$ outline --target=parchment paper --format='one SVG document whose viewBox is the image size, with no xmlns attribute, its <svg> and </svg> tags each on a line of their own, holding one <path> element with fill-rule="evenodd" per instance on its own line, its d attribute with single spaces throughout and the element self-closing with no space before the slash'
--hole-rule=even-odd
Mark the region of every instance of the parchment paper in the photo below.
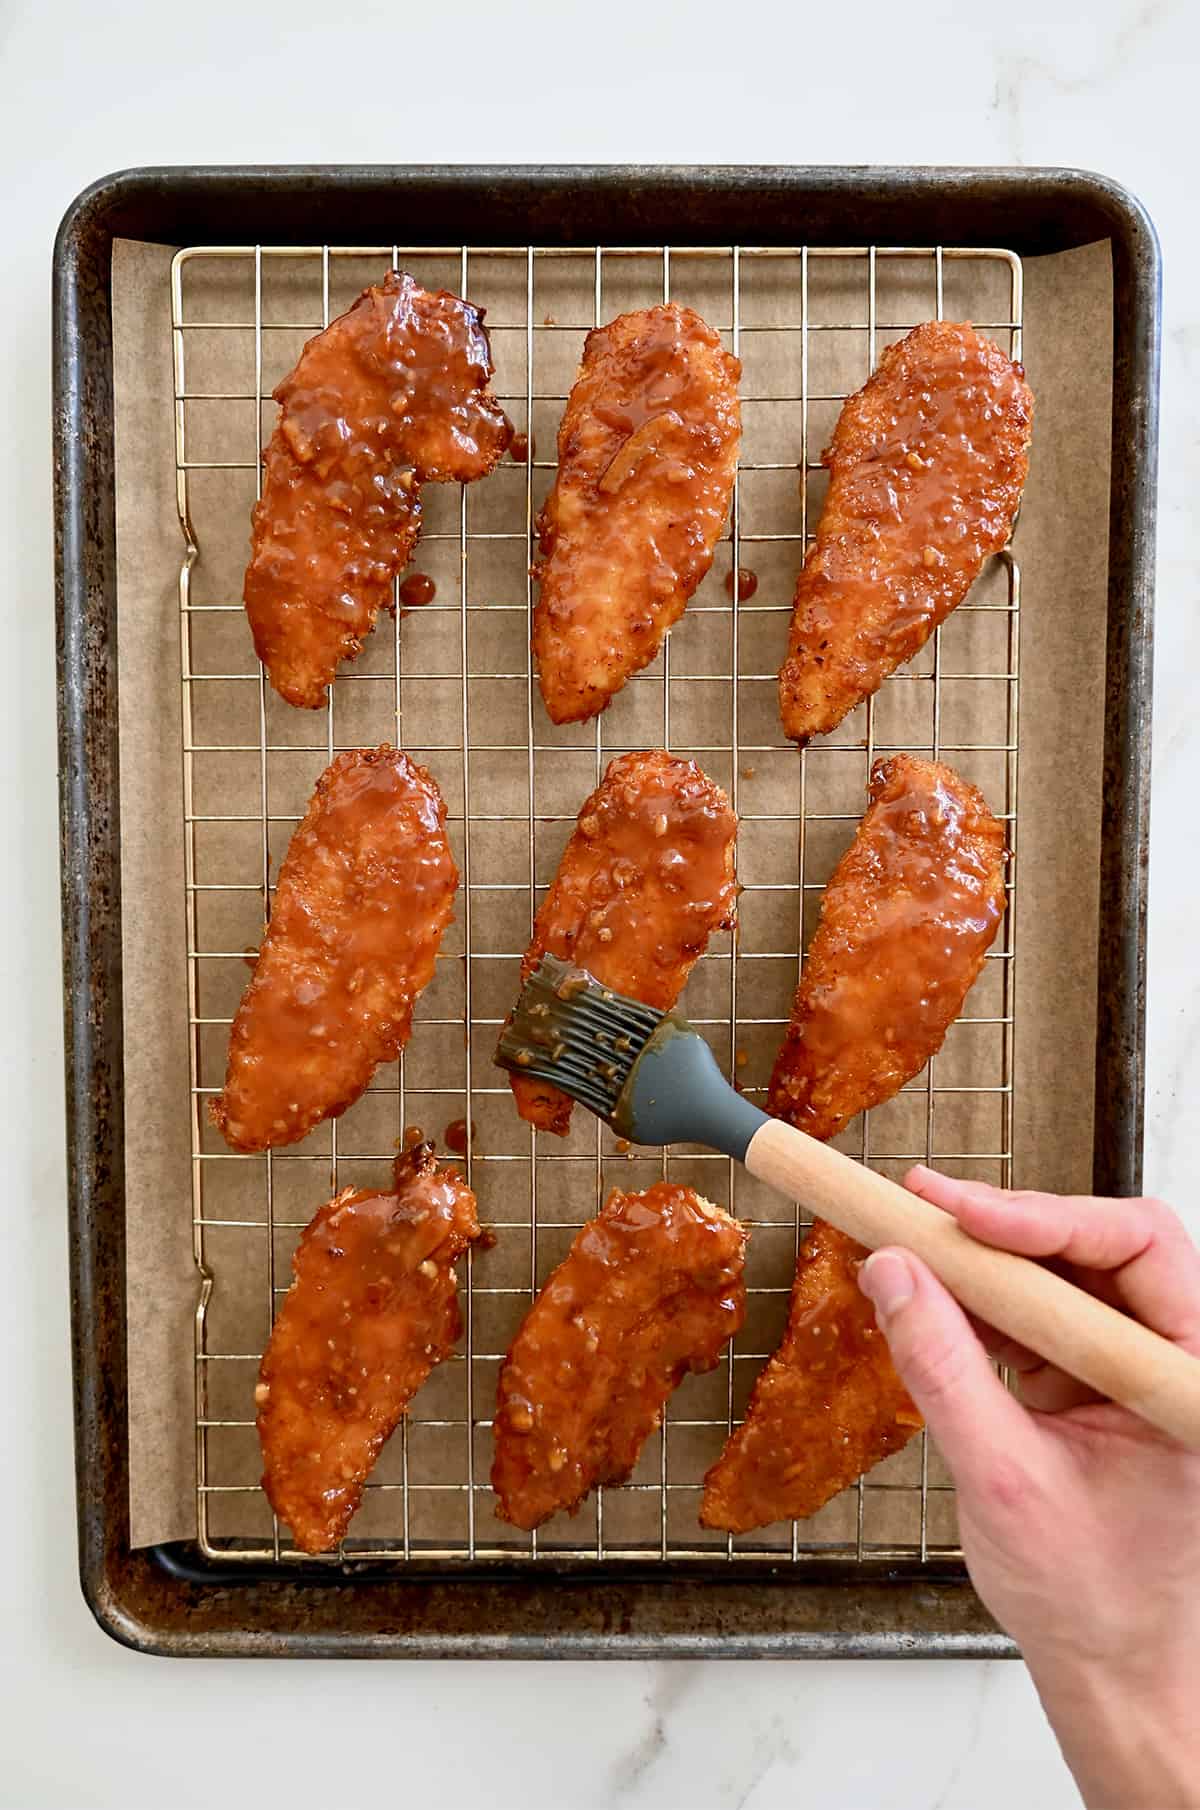
<svg viewBox="0 0 1200 1810">
<path fill-rule="evenodd" d="M 124 243 L 114 257 L 132 1531 L 135 1544 L 196 1534 L 193 1339 L 195 1305 L 181 724 L 179 574 L 168 249 Z M 580 1111 L 567 1144 L 539 1137 L 534 1241 L 530 1141 L 490 1060 L 498 1020 L 511 1002 L 530 917 L 526 734 L 525 471 L 510 462 L 467 494 L 470 535 L 467 566 L 470 756 L 461 754 L 459 492 L 429 486 L 416 567 L 437 580 L 436 606 L 381 625 L 334 697 L 337 746 L 396 740 L 398 695 L 404 744 L 443 785 L 463 866 L 465 794 L 470 812 L 474 1183 L 497 1245 L 474 1261 L 473 1420 L 489 1420 L 498 1360 L 528 1302 L 531 1263 L 541 1281 L 595 1207 L 597 1185 L 645 1186 L 662 1171 L 658 1157 L 620 1154 Z M 1107 525 L 1111 279 L 1106 246 L 1025 263 L 1025 360 L 1037 400 L 1032 471 L 1014 546 L 1022 570 L 1014 1152 L 1018 1181 L 1085 1190 L 1090 1167 Z M 800 544 L 750 537 L 798 532 L 799 401 L 745 401 L 743 460 L 781 466 L 742 477 L 740 562 L 760 579 L 737 618 L 740 747 L 737 777 L 742 898 L 735 1033 L 729 1027 L 731 961 L 727 937 L 695 971 L 684 1001 L 749 1089 L 764 1086 L 782 1026 L 797 967 L 828 874 L 865 799 L 867 717 L 862 709 L 807 755 L 803 913 L 796 822 L 799 758 L 780 736 L 771 675 L 779 665 Z M 216 1133 L 202 1130 L 204 1259 L 213 1283 L 205 1330 L 210 1421 L 252 1421 L 255 1360 L 269 1329 L 272 1279 L 282 1289 L 297 1232 L 336 1184 L 384 1185 L 393 1144 L 406 1121 L 436 1135 L 466 1112 L 463 896 L 405 1059 L 403 1098 L 393 1066 L 338 1124 L 336 1166 L 328 1125 L 271 1163 L 275 1245 L 268 1250 L 263 1159 L 224 1160 Z M 256 820 L 195 823 L 197 880 L 218 888 L 197 899 L 196 1017 L 228 1018 L 246 981 L 240 954 L 262 934 L 259 694 L 244 616 L 202 606 L 239 603 L 254 471 L 193 470 L 186 491 L 199 557 L 192 576 L 191 656 L 192 684 L 193 746 L 241 751 L 193 754 L 193 813 Z M 535 878 L 546 885 L 579 805 L 612 749 L 663 744 L 668 697 L 670 743 L 729 787 L 732 625 L 725 545 L 663 656 L 593 725 L 552 728 L 534 692 Z M 468 1365 L 444 1364 L 419 1394 L 406 1435 L 386 1448 L 375 1479 L 398 1485 L 408 1448 L 410 1539 L 454 1547 L 465 1535 L 466 1496 L 438 1486 L 464 1480 L 471 1440 L 476 1483 L 486 1485 L 491 1432 L 466 1426 Z M 755 1291 L 733 1369 L 736 1413 L 782 1326 L 796 1245 L 788 1206 L 720 1164 L 681 1150 L 670 1169 L 755 1223 L 747 1274 Z M 945 676 L 1007 670 L 1006 614 L 959 611 L 942 633 L 941 743 L 1004 742 L 1006 684 Z M 742 261 L 743 396 L 799 396 L 799 260 Z M 844 394 L 867 376 L 864 262 L 810 260 L 810 322 L 857 327 L 809 333 L 809 395 Z M 671 1405 L 668 1539 L 695 1546 L 700 1479 L 721 1445 L 727 1405 L 725 1367 L 684 1384 Z M 537 392 L 566 395 L 594 304 L 592 263 L 538 259 L 535 298 Z M 327 754 L 326 719 L 268 696 L 271 878 Z M 209 1538 L 261 1540 L 270 1530 L 253 1427 L 221 1425 L 208 1433 L 209 1504 Z M 525 430 L 525 260 L 476 257 L 468 292 L 487 307 L 500 394 Z M 290 366 L 323 305 L 318 259 L 271 266 L 263 290 L 263 395 Z M 951 1169 L 1000 1180 L 1000 1164 L 945 1155 L 1003 1149 L 1003 1099 L 995 1093 L 938 1094 L 934 1156 Z M 184 403 L 190 458 L 246 461 L 275 420 L 270 401 Z M 253 390 L 253 332 L 195 328 L 186 337 L 188 393 Z M 911 1544 L 921 1475 L 915 1446 L 874 1475 L 895 1488 L 868 1491 L 864 1538 L 878 1546 Z M 934 312 L 930 262 L 879 260 L 878 347 Z M 604 1492 L 605 1543 L 658 1544 L 660 1447 L 652 1440 L 635 1477 L 646 1490 Z M 188 264 L 186 319 L 251 320 L 253 265 Z M 930 749 L 932 686 L 894 682 L 874 707 L 875 745 Z M 945 263 L 945 314 L 984 322 L 1008 318 L 1007 278 L 1000 265 Z M 961 1024 L 936 1062 L 938 1087 L 996 1087 L 1001 1029 Z M 924 1154 L 924 1082 L 870 1116 L 870 1154 Z M 671 293 L 730 325 L 729 265 L 672 259 Z M 661 299 L 661 264 L 604 259 L 602 317 Z M 401 1537 L 399 1490 L 370 1492 L 352 1532 L 370 1544 Z M 857 1504 L 847 1495 L 804 1526 L 814 1545 L 854 1539 Z M 1003 754 L 945 754 L 1004 809 Z M 332 262 L 331 313 L 381 274 L 381 261 Z M 199 1026 L 200 1087 L 221 1085 L 226 1028 Z M 1002 964 L 991 961 L 965 1016 L 1000 1016 Z M 551 459 L 561 401 L 544 400 L 532 412 L 537 458 Z M 938 1488 L 929 1497 L 929 1542 L 955 1540 L 952 1497 Z M 543 1541 L 585 1546 L 596 1535 L 594 1503 Z M 810 401 L 807 457 L 817 460 L 838 404 Z M 459 288 L 458 259 L 405 261 L 423 281 Z M 1006 603 L 1007 575 L 996 561 L 970 601 Z M 476 1491 L 476 1541 L 512 1540 Z M 809 474 L 809 528 L 815 526 L 825 477 Z M 790 1527 L 756 1539 L 790 1549 Z M 535 472 L 535 510 L 552 476 Z M 861 1151 L 860 1126 L 841 1141 Z M 931 648 L 910 669 L 931 671 Z"/>
</svg>

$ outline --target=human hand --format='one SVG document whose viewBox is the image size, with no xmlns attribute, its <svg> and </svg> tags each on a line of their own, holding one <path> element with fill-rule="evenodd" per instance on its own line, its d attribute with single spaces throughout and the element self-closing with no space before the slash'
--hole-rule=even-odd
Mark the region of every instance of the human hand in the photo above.
<svg viewBox="0 0 1200 1810">
<path fill-rule="evenodd" d="M 955 1478 L 962 1547 L 980 1598 L 1020 1645 L 1085 1800 L 1091 1805 L 1200 1806 L 1200 1735 L 1194 1710 L 1193 1674 L 1200 1663 L 1200 1458 L 988 1327 L 975 1325 L 923 1263 L 910 1253 L 891 1247 L 869 1257 L 859 1275 L 898 1368 Z M 979 1241 L 1047 1261 L 1081 1285 L 1200 1357 L 1200 1255 L 1173 1211 L 1158 1201 L 1058 1197 L 953 1180 L 919 1165 L 905 1179 L 910 1190 L 950 1214 Z M 987 1351 L 1019 1373 L 1023 1405 L 1004 1388 L 988 1361 Z"/>
</svg>

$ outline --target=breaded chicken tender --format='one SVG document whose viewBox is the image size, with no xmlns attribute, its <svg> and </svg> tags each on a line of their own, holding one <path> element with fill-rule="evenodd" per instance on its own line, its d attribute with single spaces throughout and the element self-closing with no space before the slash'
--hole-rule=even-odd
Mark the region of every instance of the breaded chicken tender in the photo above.
<svg viewBox="0 0 1200 1810">
<path fill-rule="evenodd" d="M 262 491 L 253 513 L 251 560 L 245 578 L 244 599 L 257 653 L 275 690 L 295 706 L 321 707 L 339 662 L 356 657 L 418 539 L 422 482 L 472 481 L 493 469 L 511 439 L 511 425 L 487 389 L 493 366 L 482 311 L 444 291 L 428 292 L 405 273 L 389 272 L 383 284 L 366 289 L 350 309 L 305 345 L 295 369 L 272 392 L 282 411 L 265 454 Z"/>
<path fill-rule="evenodd" d="M 982 965 L 1004 912 L 1005 831 L 976 789 L 942 764 L 903 755 L 875 764 L 870 808 L 826 888 L 820 920 L 806 957 L 789 1029 L 772 1076 L 768 1104 L 770 1112 L 823 1141 L 833 1137 L 859 1112 L 891 1098 L 940 1047 Z M 818 1220 L 800 1258 L 784 1340 L 756 1382 L 745 1418 L 706 1477 L 702 1524 L 737 1532 L 809 1515 L 885 1457 L 901 1448 L 921 1425 L 855 1277 L 866 1250 L 834 1228 Z"/>
<path fill-rule="evenodd" d="M 787 658 L 778 685 L 785 734 L 799 742 L 830 731 L 902 663 L 913 658 L 941 622 L 962 602 L 988 556 L 1002 549 L 1010 537 L 1027 472 L 1034 401 L 1021 367 L 966 323 L 928 322 L 885 351 L 873 376 L 844 405 L 824 460 L 832 475 L 816 537 L 797 581 Z"/>
<path fill-rule="evenodd" d="M 291 1527 L 296 1545 L 308 1554 L 336 1547 L 357 1508 L 374 1462 L 414 1395 L 436 1364 L 450 1356 L 461 1333 L 455 1261 L 480 1232 L 474 1195 L 454 1169 L 438 1169 L 431 1145 L 418 1145 L 396 1161 L 393 1193 L 344 1190 L 320 1209 L 303 1233 L 292 1261 L 293 1282 L 277 1314 L 256 1387 L 257 1424 L 264 1460 L 263 1487 L 277 1515 Z"/>
<path fill-rule="evenodd" d="M 645 1441 L 661 1422 L 665 1402 L 687 1372 L 712 1369 L 745 1317 L 744 1254 L 747 1232 L 736 1220 L 689 1188 L 661 1181 L 642 1193 L 611 1192 L 597 1217 L 583 1227 L 526 1316 L 502 1367 L 494 1423 L 495 1457 L 491 1476 L 502 1519 L 532 1530 L 558 1510 L 574 1510 L 596 1485 L 626 1482 Z"/>
<path fill-rule="evenodd" d="M 523 986 L 546 951 L 584 967 L 602 984 L 657 1008 L 673 1007 L 693 966 L 715 930 L 733 925 L 737 889 L 734 874 L 736 818 L 724 792 L 692 762 L 659 750 L 621 755 L 611 762 L 599 786 L 584 804 L 552 885 L 539 910 L 520 974 Z M 509 1074 L 520 1116 L 539 1127 L 565 1136 L 574 1106 L 569 1096 L 541 1079 Z"/>
<path fill-rule="evenodd" d="M 740 1533 L 783 1520 L 807 1517 L 887 1455 L 902 1448 L 923 1423 L 895 1370 L 872 1308 L 857 1286 L 856 1271 L 866 1251 L 826 1222 L 817 1221 L 801 1252 L 784 1338 L 755 1383 L 745 1419 L 706 1476 L 700 1516 L 702 1526 Z"/>
<path fill-rule="evenodd" d="M 270 923 L 231 1030 L 225 1086 L 209 1112 L 231 1147 L 248 1152 L 296 1142 L 326 1117 L 338 1116 L 362 1094 L 378 1064 L 396 1059 L 409 1037 L 414 1002 L 433 975 L 439 942 L 451 918 L 458 876 L 446 834 L 444 801 L 433 777 L 401 751 L 386 747 L 340 753 L 320 778 L 306 815 L 294 833 L 279 874 Z"/>
<path fill-rule="evenodd" d="M 538 521 L 541 558 L 535 569 L 541 586 L 533 617 L 532 645 L 546 710 L 556 724 L 586 719 L 603 711 L 628 678 L 649 663 L 709 569 L 728 513 L 740 444 L 739 361 L 722 348 L 720 336 L 689 308 L 671 303 L 621 316 L 588 334 L 580 369 L 559 428 L 557 480 Z"/>
<path fill-rule="evenodd" d="M 771 1077 L 767 1110 L 821 1140 L 833 1138 L 857 1113 L 891 1098 L 938 1050 L 982 967 L 1005 910 L 1005 832 L 977 789 L 944 764 L 901 754 L 875 763 L 870 803 L 852 843 L 826 886 L 819 922 L 807 951 L 787 1033 Z"/>
</svg>

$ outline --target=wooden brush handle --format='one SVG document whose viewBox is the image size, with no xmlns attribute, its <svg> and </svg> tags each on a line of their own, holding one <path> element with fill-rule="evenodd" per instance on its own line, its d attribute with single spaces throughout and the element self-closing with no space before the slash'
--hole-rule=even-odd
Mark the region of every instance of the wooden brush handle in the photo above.
<svg viewBox="0 0 1200 1810">
<path fill-rule="evenodd" d="M 746 1169 L 871 1249 L 894 1243 L 918 1254 L 967 1310 L 1194 1450 L 1200 1450 L 1200 1361 L 1032 1260 L 985 1245 L 962 1231 L 953 1217 L 849 1157 L 778 1120 L 769 1120 L 752 1137 L 744 1158 Z"/>
</svg>

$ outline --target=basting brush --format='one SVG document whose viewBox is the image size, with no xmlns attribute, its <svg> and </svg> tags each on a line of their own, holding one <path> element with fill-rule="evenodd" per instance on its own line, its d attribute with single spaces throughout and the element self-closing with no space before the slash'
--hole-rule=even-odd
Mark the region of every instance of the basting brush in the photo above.
<svg viewBox="0 0 1200 1810">
<path fill-rule="evenodd" d="M 529 978 L 501 1037 L 495 1060 L 502 1068 L 552 1084 L 592 1111 L 620 1136 L 638 1144 L 700 1143 L 720 1152 L 871 1249 L 898 1243 L 920 1256 L 968 1311 L 1187 1445 L 1200 1451 L 1200 1360 L 1031 1260 L 982 1244 L 965 1233 L 951 1216 L 830 1146 L 763 1112 L 728 1084 L 704 1038 L 679 1013 L 660 1011 L 607 989 L 586 971 L 546 953 Z"/>
</svg>

